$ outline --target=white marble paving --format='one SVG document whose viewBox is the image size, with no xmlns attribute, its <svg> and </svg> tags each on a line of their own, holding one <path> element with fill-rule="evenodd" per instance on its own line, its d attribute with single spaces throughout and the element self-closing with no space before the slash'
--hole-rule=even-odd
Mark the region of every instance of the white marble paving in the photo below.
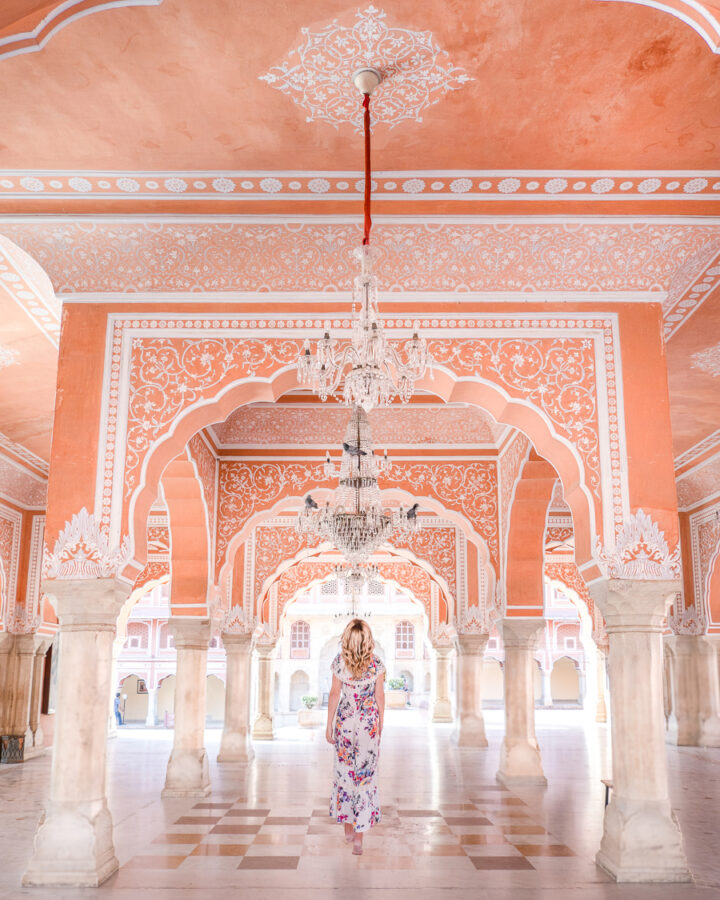
<svg viewBox="0 0 720 900">
<path fill-rule="evenodd" d="M 498 825 L 542 824 L 548 834 L 508 834 L 507 846 L 479 845 L 467 848 L 468 856 L 410 855 L 391 828 L 381 836 L 371 834 L 364 857 L 353 858 L 333 831 L 307 837 L 296 870 L 238 870 L 238 858 L 192 855 L 175 870 L 124 867 L 133 858 L 151 853 L 187 857 L 187 845 L 150 844 L 165 832 L 207 835 L 206 843 L 237 844 L 241 837 L 209 834 L 210 824 L 176 825 L 178 817 L 197 814 L 193 800 L 160 800 L 173 734 L 167 731 L 124 730 L 109 745 L 109 801 L 115 824 L 115 842 L 121 870 L 99 889 L 23 889 L 19 887 L 49 782 L 50 754 L 41 755 L 21 766 L 0 768 L 0 899 L 62 900 L 97 897 L 132 900 L 223 900 L 227 897 L 275 900 L 382 898 L 432 900 L 439 897 L 520 900 L 537 897 L 633 900 L 681 900 L 687 897 L 720 897 L 720 750 L 667 747 L 674 807 L 684 833 L 688 858 L 697 881 L 689 885 L 616 885 L 593 863 L 602 830 L 603 794 L 599 779 L 609 774 L 608 726 L 589 724 L 581 712 L 537 711 L 537 731 L 549 787 L 514 791 L 528 806 L 503 806 L 489 786 L 494 784 L 502 732 L 502 712 L 486 713 L 489 750 L 458 749 L 452 741 L 452 725 L 429 725 L 419 712 L 390 712 L 382 749 L 380 780 L 383 804 L 389 807 L 387 823 L 396 809 L 443 809 L 446 816 L 464 816 L 446 807 L 475 799 L 476 805 Z M 320 732 L 283 728 L 276 743 L 257 743 L 255 762 L 211 767 L 212 803 L 247 798 L 247 807 L 270 807 L 273 816 L 302 816 L 325 806 L 330 784 L 331 751 Z M 533 870 L 476 870 L 470 857 L 517 856 L 514 845 L 566 845 L 575 855 L 567 857 L 530 856 Z M 298 856 L 297 826 L 267 825 L 262 830 L 288 842 L 268 847 L 267 856 Z M 444 826 L 436 822 L 437 834 L 429 831 L 424 851 L 453 844 L 453 834 L 493 832 L 486 826 Z M 220 731 L 207 731 L 206 744 L 213 761 L 218 753 Z M 417 825 L 403 822 L 406 837 L 423 834 L 428 820 L 413 819 Z M 239 815 L 236 825 L 251 821 Z M 262 855 L 256 846 L 248 856 Z"/>
</svg>

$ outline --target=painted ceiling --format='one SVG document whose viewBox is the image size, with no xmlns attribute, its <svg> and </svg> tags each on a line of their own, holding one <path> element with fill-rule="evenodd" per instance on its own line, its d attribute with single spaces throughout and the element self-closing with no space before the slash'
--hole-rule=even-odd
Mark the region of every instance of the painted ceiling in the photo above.
<svg viewBox="0 0 720 900">
<path fill-rule="evenodd" d="M 319 317 L 346 304 L 353 272 L 349 254 L 359 237 L 362 148 L 358 128 L 359 99 L 348 77 L 359 64 L 375 64 L 387 77 L 373 99 L 376 233 L 384 309 L 403 320 L 417 307 L 459 316 L 469 309 L 497 311 L 497 299 L 562 301 L 579 296 L 663 304 L 675 451 L 679 460 L 717 432 L 720 416 L 720 36 L 718 3 L 593 0 L 430 0 L 422 5 L 406 0 L 341 5 L 329 0 L 232 4 L 231 0 L 123 0 L 109 9 L 94 0 L 8 0 L 0 8 L 0 232 L 42 266 L 59 298 L 136 304 L 201 294 L 210 305 L 231 300 L 239 309 L 304 309 Z M 26 271 L 10 261 L 0 278 L 0 431 L 43 459 L 49 458 L 60 313 Z M 259 406 L 236 413 L 208 434 L 220 451 L 240 445 L 282 449 L 291 433 L 299 445 L 318 448 L 343 431 L 339 407 L 311 411 L 322 439 L 311 432 L 302 396 L 269 409 Z M 380 413 L 373 424 L 378 445 L 433 443 L 430 422 L 448 446 L 499 445 L 503 433 L 481 412 L 427 405 L 402 411 L 402 440 Z"/>
</svg>

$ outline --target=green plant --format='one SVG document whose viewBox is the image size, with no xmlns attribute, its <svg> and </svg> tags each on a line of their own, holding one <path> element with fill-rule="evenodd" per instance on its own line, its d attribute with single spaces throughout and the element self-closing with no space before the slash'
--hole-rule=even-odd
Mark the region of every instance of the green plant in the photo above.
<svg viewBox="0 0 720 900">
<path fill-rule="evenodd" d="M 306 695 L 301 698 L 301 700 L 306 709 L 312 709 L 316 704 L 318 700 L 318 696 Z"/>
<path fill-rule="evenodd" d="M 403 690 L 405 687 L 405 682 L 403 678 L 391 678 L 388 682 L 388 688 L 391 690 Z"/>
</svg>

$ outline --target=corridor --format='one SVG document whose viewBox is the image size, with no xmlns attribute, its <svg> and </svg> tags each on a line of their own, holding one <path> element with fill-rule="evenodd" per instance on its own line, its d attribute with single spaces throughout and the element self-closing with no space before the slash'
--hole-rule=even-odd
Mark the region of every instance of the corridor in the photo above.
<svg viewBox="0 0 720 900">
<path fill-rule="evenodd" d="M 364 856 L 355 859 L 326 814 L 333 754 L 320 729 L 279 728 L 276 741 L 255 743 L 256 759 L 248 766 L 215 764 L 221 731 L 208 730 L 205 741 L 211 761 L 212 794 L 205 800 L 160 800 L 173 733 L 162 729 L 122 729 L 109 746 L 109 803 L 115 825 L 115 846 L 121 869 L 98 890 L 17 888 L 31 851 L 32 839 L 49 783 L 50 756 L 47 752 L 24 765 L 0 769 L 0 899 L 7 900 L 28 896 L 58 900 L 93 897 L 156 900 L 243 897 L 286 900 L 369 897 L 435 898 L 443 896 L 516 900 L 551 891 L 554 898 L 652 898 L 717 897 L 720 891 L 720 862 L 711 848 L 716 841 L 720 800 L 719 749 L 668 747 L 672 802 L 682 828 L 696 885 L 617 885 L 592 862 L 602 833 L 603 791 L 600 779 L 608 774 L 609 726 L 589 724 L 583 712 L 537 710 L 537 731 L 549 784 L 547 789 L 503 790 L 495 781 L 503 728 L 502 711 L 486 711 L 489 750 L 458 749 L 452 741 L 453 725 L 428 725 L 423 711 L 388 712 L 380 771 L 383 822 L 367 836 Z"/>
</svg>

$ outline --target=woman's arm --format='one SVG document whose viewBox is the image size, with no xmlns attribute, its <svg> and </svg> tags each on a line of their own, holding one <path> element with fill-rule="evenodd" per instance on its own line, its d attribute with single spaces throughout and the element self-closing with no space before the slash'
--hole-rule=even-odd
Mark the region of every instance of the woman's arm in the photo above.
<svg viewBox="0 0 720 900">
<path fill-rule="evenodd" d="M 375 690 L 375 698 L 378 706 L 379 714 L 379 735 L 381 736 L 383 728 L 385 705 L 385 701 L 384 682 L 385 674 L 384 672 L 376 679 Z"/>
<path fill-rule="evenodd" d="M 326 739 L 329 744 L 334 744 L 333 731 L 334 720 L 341 692 L 341 683 L 337 677 L 333 675 L 331 688 L 328 700 L 328 718 L 326 730 Z"/>
</svg>

